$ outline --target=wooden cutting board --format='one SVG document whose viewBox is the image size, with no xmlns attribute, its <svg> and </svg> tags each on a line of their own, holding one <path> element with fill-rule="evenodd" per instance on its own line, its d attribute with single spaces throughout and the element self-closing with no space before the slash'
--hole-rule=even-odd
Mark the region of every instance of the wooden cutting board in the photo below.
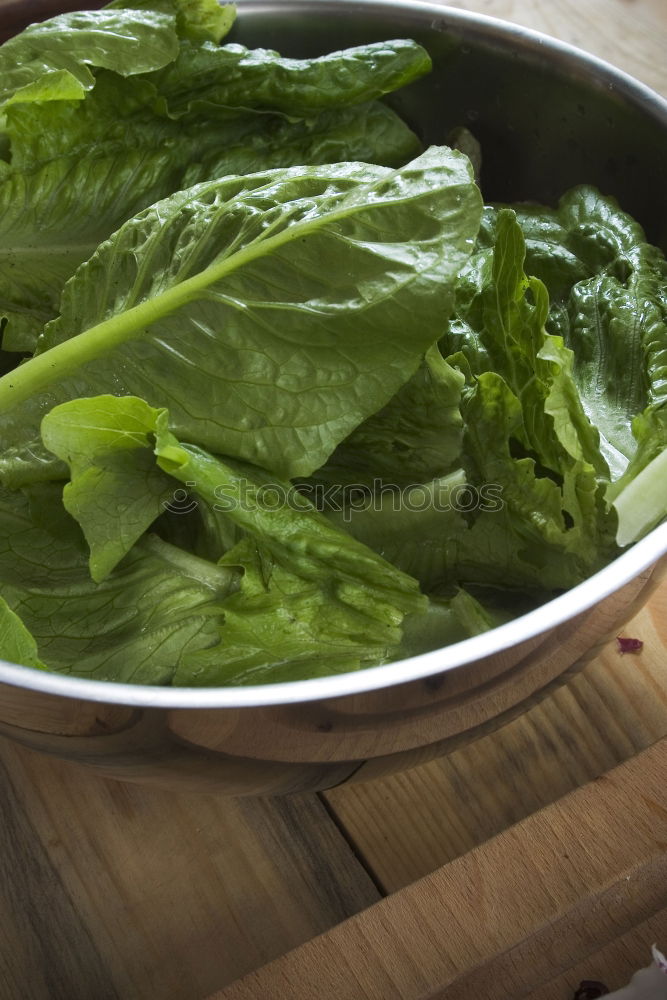
<svg viewBox="0 0 667 1000">
<path fill-rule="evenodd" d="M 667 737 L 638 756 L 432 873 L 208 999 L 212 1000 L 398 1000 L 555 1000 L 572 996 L 577 979 L 618 978 L 616 951 L 630 953 L 638 966 L 650 963 L 650 944 L 657 939 L 667 944 Z"/>
</svg>

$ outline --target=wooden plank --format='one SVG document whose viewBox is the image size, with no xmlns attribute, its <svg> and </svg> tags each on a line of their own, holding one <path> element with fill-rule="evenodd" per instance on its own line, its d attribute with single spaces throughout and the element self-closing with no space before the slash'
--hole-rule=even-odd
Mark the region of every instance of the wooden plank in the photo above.
<svg viewBox="0 0 667 1000">
<path fill-rule="evenodd" d="M 377 900 L 379 894 L 315 795 L 271 800 L 235 800 L 209 795 L 179 794 L 103 780 L 88 770 L 40 756 L 0 739 L 0 803 L 2 807 L 0 873 L 0 1000 L 84 1000 L 114 998 L 188 1000 L 201 996 L 321 932 Z"/>
<path fill-rule="evenodd" d="M 64 1000 L 77 995 L 71 988 L 85 981 L 96 1000 L 115 1000 L 118 994 L 107 978 L 105 965 L 81 917 L 53 869 L 44 846 L 35 840 L 32 830 L 17 802 L 15 792 L 4 765 L 0 762 L 0 929 L 0 996 L 8 1000 L 23 996 Z"/>
<path fill-rule="evenodd" d="M 343 786 L 325 793 L 328 802 L 385 892 L 395 891 L 477 845 L 517 821 L 627 759 L 667 733 L 667 678 L 665 647 L 667 643 L 667 583 L 663 583 L 645 609 L 625 628 L 625 634 L 641 636 L 645 644 L 640 655 L 620 655 L 615 642 L 609 643 L 599 656 L 551 695 L 505 727 L 446 757 L 407 772 L 364 784 Z"/>
<path fill-rule="evenodd" d="M 470 1000 L 514 1000 L 518 997 L 541 996 L 540 987 L 612 942 L 651 920 L 651 932 L 667 938 L 667 808 L 664 803 L 667 784 L 667 738 L 593 784 L 585 786 L 454 861 L 258 971 L 214 994 L 209 1000 L 313 1000 Z M 646 964 L 650 939 L 641 941 L 640 954 L 633 957 L 637 967 Z"/>
</svg>

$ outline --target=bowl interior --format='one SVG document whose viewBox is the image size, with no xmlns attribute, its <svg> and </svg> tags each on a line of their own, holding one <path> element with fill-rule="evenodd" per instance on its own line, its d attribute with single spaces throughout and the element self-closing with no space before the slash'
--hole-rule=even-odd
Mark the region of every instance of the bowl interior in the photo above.
<svg viewBox="0 0 667 1000">
<path fill-rule="evenodd" d="M 392 97 L 391 102 L 428 143 L 444 143 L 452 127 L 467 126 L 481 142 L 483 161 L 481 185 L 487 201 L 535 200 L 553 204 L 568 187 L 588 182 L 617 197 L 622 206 L 643 224 L 651 241 L 667 249 L 667 193 L 664 181 L 664 164 L 667 160 L 667 102 L 598 59 L 538 34 L 492 19 L 426 3 L 337 0 L 241 0 L 238 23 L 228 39 L 252 46 L 268 46 L 294 57 L 315 55 L 341 47 L 397 37 L 411 37 L 425 46 L 433 58 L 433 73 Z"/>
</svg>

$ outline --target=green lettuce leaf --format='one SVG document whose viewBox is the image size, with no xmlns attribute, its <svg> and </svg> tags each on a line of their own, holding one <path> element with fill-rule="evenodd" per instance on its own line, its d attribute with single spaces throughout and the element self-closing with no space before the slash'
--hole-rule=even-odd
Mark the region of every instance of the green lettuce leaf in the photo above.
<svg viewBox="0 0 667 1000">
<path fill-rule="evenodd" d="M 219 43 L 232 27 L 236 16 L 236 8 L 234 4 L 223 4 L 216 0 L 114 0 L 106 6 L 105 10 L 162 10 L 175 14 L 178 34 L 181 39 Z"/>
<path fill-rule="evenodd" d="M 457 588 L 453 596 L 446 598 L 438 597 L 430 599 L 426 614 L 409 616 L 404 622 L 404 634 L 398 657 L 409 657 L 434 650 L 465 639 L 501 624 L 511 616 L 498 613 L 494 610 L 486 607 L 468 592 L 462 588 Z"/>
<path fill-rule="evenodd" d="M 104 397 L 71 401 L 53 409 L 42 422 L 45 442 L 68 460 L 73 477 L 64 494 L 65 505 L 82 525 L 91 550 L 91 566 L 98 580 L 111 581 L 134 556 L 136 538 L 159 516 L 163 497 L 159 477 L 180 482 L 241 532 L 241 541 L 221 558 L 219 566 L 244 573 L 237 593 L 222 601 L 224 618 L 219 624 L 220 644 L 191 653 L 181 661 L 173 683 L 240 683 L 266 675 L 270 680 L 357 668 L 392 658 L 401 644 L 403 618 L 425 613 L 429 603 L 419 592 L 417 581 L 399 571 L 323 517 L 289 482 L 280 480 L 255 467 L 225 461 L 179 441 L 168 430 L 168 411 L 154 409 L 135 397 Z M 149 482 L 148 455 L 152 458 L 158 486 Z"/>
<path fill-rule="evenodd" d="M 343 582 L 340 593 L 364 604 L 364 612 L 372 615 L 373 598 L 375 594 L 379 618 L 387 624 L 395 624 L 399 616 L 395 607 L 400 607 L 403 613 L 418 610 L 424 602 L 416 583 L 333 526 L 288 481 L 281 481 L 262 470 L 245 465 L 231 465 L 193 446 L 181 443 L 168 431 L 167 412 L 158 415 L 156 453 L 160 468 L 179 480 L 196 486 L 197 491 L 212 503 L 216 502 L 228 517 L 259 542 L 287 569 L 302 578 L 319 579 L 325 570 Z"/>
<path fill-rule="evenodd" d="M 463 470 L 459 469 L 447 476 L 422 484 L 396 489 L 384 488 L 374 493 L 353 497 L 339 510 L 330 510 L 327 514 L 331 521 L 347 531 L 402 571 L 418 579 L 425 592 L 432 592 L 442 585 L 454 583 L 456 567 L 451 565 L 450 553 L 453 547 L 453 538 L 467 530 L 467 524 L 457 501 L 459 497 L 464 498 L 467 478 Z"/>
<path fill-rule="evenodd" d="M 466 298 L 459 302 L 459 322 L 440 343 L 443 351 L 458 349 L 467 365 L 468 389 L 463 392 L 462 411 L 465 429 L 462 461 L 473 485 L 496 484 L 502 492 L 502 511 L 483 512 L 460 542 L 464 547 L 458 557 L 469 565 L 480 535 L 479 553 L 495 548 L 502 559 L 494 569 L 500 570 L 511 551 L 511 538 L 523 564 L 509 568 L 518 584 L 523 573 L 527 584 L 535 569 L 547 589 L 568 587 L 584 578 L 615 552 L 610 532 L 614 519 L 603 496 L 609 471 L 600 450 L 598 433 L 586 415 L 573 372 L 574 356 L 559 337 L 546 333 L 550 300 L 541 280 L 525 276 L 526 244 L 514 211 L 504 209 L 493 219 L 491 259 L 479 261 Z M 490 234 L 487 216 L 485 238 Z"/>
<path fill-rule="evenodd" d="M 461 305 L 455 327 L 443 341 L 442 350 L 459 347 L 471 376 L 475 373 L 479 379 L 465 399 L 466 451 L 463 460 L 473 484 L 498 483 L 514 519 L 542 518 L 548 509 L 544 524 L 557 534 L 568 551 L 575 547 L 581 560 L 569 579 L 582 579 L 587 565 L 598 565 L 599 553 L 611 550 L 606 525 L 614 520 L 608 516 L 602 486 L 610 473 L 600 450 L 598 432 L 586 415 L 573 373 L 574 359 L 560 337 L 545 333 L 550 306 L 545 287 L 539 279 L 526 277 L 523 270 L 527 247 L 513 211 L 502 209 L 494 220 L 495 243 L 490 259 L 475 262 L 475 276 Z M 475 424 L 486 426 L 484 411 L 487 406 L 492 413 L 499 406 L 497 431 L 504 426 L 508 430 L 492 448 Z M 557 570 L 554 578 L 567 579 L 568 570 Z M 525 472 L 531 480 L 530 486 L 521 480 Z M 521 491 L 529 507 L 522 507 Z M 495 517 L 491 522 L 497 525 L 504 519 Z M 508 532 L 516 529 L 508 520 Z"/>
<path fill-rule="evenodd" d="M 45 669 L 44 665 L 39 658 L 36 641 L 21 620 L 10 608 L 4 599 L 0 596 L 0 659 L 12 663 L 40 669 Z"/>
<path fill-rule="evenodd" d="M 228 684 L 278 682 L 326 675 L 358 669 L 387 659 L 388 644 L 396 644 L 397 635 L 389 628 L 379 627 L 346 601 L 339 601 L 335 593 L 328 594 L 318 583 L 303 579 L 288 571 L 252 540 L 245 540 L 222 561 L 224 565 L 237 566 L 243 570 L 241 590 L 225 602 L 223 635 L 224 649 L 204 649 L 189 657 L 177 672 L 173 682 L 178 685 L 201 686 Z"/>
<path fill-rule="evenodd" d="M 563 335 L 566 345 L 574 351 L 573 375 L 586 413 L 600 431 L 602 449 L 613 481 L 619 479 L 636 450 L 638 438 L 633 431 L 633 420 L 649 406 L 663 406 L 667 401 L 667 305 L 664 291 L 667 280 L 667 264 L 660 250 L 648 244 L 641 226 L 619 208 L 615 200 L 585 185 L 566 193 L 555 210 L 534 206 L 516 209 L 527 238 L 527 265 L 546 282 L 553 300 L 549 328 Z"/>
<path fill-rule="evenodd" d="M 464 376 L 443 359 L 435 345 L 429 350 L 417 371 L 380 411 L 367 419 L 340 444 L 326 464 L 315 473 L 315 481 L 346 485 L 360 484 L 372 487 L 381 481 L 392 486 L 426 483 L 448 472 L 460 459 L 463 425 L 459 407 Z"/>
<path fill-rule="evenodd" d="M 272 167 L 331 162 L 336 158 L 369 160 L 398 166 L 421 148 L 414 134 L 391 109 L 377 102 L 346 108 L 332 108 L 303 121 L 263 111 L 209 107 L 207 113 L 177 121 L 161 111 L 159 94 L 148 80 L 123 80 L 111 73 L 99 72 L 95 87 L 85 102 L 70 101 L 16 105 L 7 111 L 7 134 L 11 141 L 13 171 L 28 170 L 62 156 L 73 162 L 87 156 L 94 160 L 115 157 L 120 169 L 125 155 L 142 150 L 147 154 L 169 150 L 163 191 L 171 194 L 171 185 L 182 182 L 183 186 L 231 173 L 247 173 Z M 144 186 L 139 172 L 135 184 Z"/>
<path fill-rule="evenodd" d="M 161 494 L 147 478 L 146 452 L 151 456 L 154 468 L 173 490 L 173 478 L 186 485 L 280 560 L 282 566 L 299 576 L 318 578 L 326 567 L 341 578 L 354 581 L 358 575 L 372 580 L 376 590 L 386 590 L 394 602 L 403 600 L 407 610 L 417 610 L 422 602 L 415 580 L 408 579 L 329 523 L 289 481 L 283 481 L 256 467 L 222 460 L 192 445 L 182 443 L 170 432 L 168 410 L 152 408 L 142 398 L 107 396 L 73 400 L 54 408 L 42 421 L 44 444 L 70 465 L 71 480 L 64 493 L 65 505 L 81 524 L 94 554 L 105 555 L 110 536 L 116 531 L 119 545 L 128 553 L 135 541 L 127 539 L 134 522 L 123 497 L 128 495 L 134 508 L 145 498 L 146 508 L 138 507 L 137 516 L 144 522 L 137 539 L 162 512 Z M 106 568 L 105 576 L 118 561 Z"/>
<path fill-rule="evenodd" d="M 106 396 L 77 399 L 54 408 L 43 419 L 41 429 L 43 444 L 50 455 L 57 455 L 70 479 L 64 486 L 62 499 L 65 508 L 79 523 L 90 549 L 90 570 L 93 580 L 100 582 L 110 574 L 144 533 L 160 518 L 165 540 L 209 560 L 216 561 L 239 541 L 242 533 L 217 509 L 219 505 L 195 494 L 189 482 L 187 490 L 177 489 L 173 479 L 155 465 L 154 436 L 160 412 L 136 397 Z"/>
<path fill-rule="evenodd" d="M 423 613 L 428 605 L 415 580 L 390 565 L 367 548 L 329 523 L 294 487 L 252 467 L 230 465 L 178 440 L 167 430 L 167 413 L 157 419 L 156 455 L 161 468 L 181 481 L 193 485 L 201 496 L 218 505 L 249 537 L 221 560 L 222 565 L 241 565 L 245 572 L 239 592 L 225 603 L 224 668 L 215 654 L 203 650 L 193 657 L 192 679 L 197 684 L 220 683 L 228 679 L 254 680 L 271 665 L 271 679 L 277 680 L 350 669 L 385 661 L 395 654 L 402 637 L 401 624 L 407 613 Z"/>
<path fill-rule="evenodd" d="M 177 58 L 162 70 L 148 77 L 163 97 L 172 116 L 179 117 L 216 106 L 279 111 L 290 116 L 307 119 L 324 110 L 368 102 L 407 85 L 431 70 L 431 60 L 425 49 L 410 39 L 400 39 L 350 48 L 310 59 L 285 58 L 275 51 L 260 49 L 250 50 L 238 44 L 231 44 L 220 47 L 207 43 L 196 45 L 182 44 Z"/>
<path fill-rule="evenodd" d="M 0 484 L 12 490 L 37 484 L 67 479 L 67 466 L 56 458 L 44 445 L 41 437 L 36 437 L 32 440 L 19 446 L 9 446 L 0 453 Z"/>
<path fill-rule="evenodd" d="M 9 320 L 3 341 L 9 349 L 33 351 L 44 325 L 56 316 L 63 287 L 76 269 L 124 221 L 175 190 L 209 178 L 307 162 L 315 164 L 349 160 L 365 160 L 396 167 L 421 151 L 417 138 L 391 110 L 380 104 L 324 112 L 309 123 L 288 121 L 278 116 L 244 113 L 187 125 L 153 114 L 154 95 L 148 85 L 113 80 L 112 74 L 102 74 L 85 104 L 62 101 L 55 105 L 21 105 L 11 109 L 8 118 L 14 143 L 16 168 L 0 184 L 0 314 Z"/>
<path fill-rule="evenodd" d="M 578 187 L 567 193 L 554 210 L 533 206 L 519 208 L 519 218 L 527 236 L 529 265 L 546 280 L 554 300 L 549 319 L 550 328 L 559 331 L 573 351 L 572 375 L 587 415 L 600 431 L 601 449 L 609 467 L 607 501 L 613 503 L 618 522 L 617 543 L 626 546 L 667 516 L 667 503 L 663 482 L 667 427 L 667 265 L 661 251 L 647 243 L 642 227 L 619 208 L 616 202 L 590 187 Z"/>
<path fill-rule="evenodd" d="M 239 117 L 245 127 L 242 134 L 236 134 L 235 119 L 216 119 L 214 124 L 220 128 L 214 150 L 193 151 L 182 181 L 183 187 L 230 174 L 246 174 L 269 168 L 286 167 L 307 163 L 313 166 L 346 161 L 361 161 L 382 166 L 399 167 L 424 151 L 421 142 L 408 126 L 387 106 L 378 101 L 367 104 L 325 111 L 307 120 L 293 120 L 265 114 L 259 116 L 254 129 L 250 128 L 253 115 L 244 111 Z"/>
<path fill-rule="evenodd" d="M 544 474 L 533 456 L 517 454 L 517 444 L 525 433 L 521 404 L 501 377 L 489 371 L 481 374 L 464 394 L 462 408 L 465 431 L 462 455 L 466 468 L 422 485 L 353 497 L 337 511 L 328 511 L 331 519 L 403 571 L 417 577 L 426 593 L 437 593 L 457 585 L 490 585 L 543 594 L 568 588 L 583 580 L 617 553 L 613 538 L 613 518 L 607 516 L 602 489 L 584 462 L 572 462 L 557 482 Z"/>
<path fill-rule="evenodd" d="M 88 569 L 88 550 L 76 523 L 61 507 L 58 486 L 45 485 L 35 489 L 30 496 L 5 492 L 0 495 L 0 587 L 3 598 L 33 636 L 42 661 L 52 670 L 109 680 L 154 684 L 169 683 L 182 660 L 194 649 L 219 643 L 220 601 L 235 587 L 237 573 L 197 558 L 155 538 L 141 540 L 119 569 L 100 585 L 92 582 Z"/>
<path fill-rule="evenodd" d="M 89 39 L 95 74 L 81 63 L 85 87 L 64 68 L 39 77 L 7 107 L 2 138 L 11 164 L 0 161 L 0 210 L 5 208 L 0 259 L 0 317 L 7 320 L 3 343 L 10 350 L 33 351 L 44 324 L 56 316 L 63 286 L 82 262 L 128 218 L 180 188 L 228 174 L 250 173 L 275 167 L 357 160 L 398 167 L 422 151 L 416 136 L 389 108 L 376 103 L 348 106 L 425 72 L 428 56 L 414 42 L 381 43 L 320 60 L 284 61 L 275 53 L 226 51 L 214 44 L 233 20 L 233 11 L 212 0 L 137 1 L 86 14 L 80 25 L 74 14 L 28 30 L 24 44 L 39 52 L 74 32 L 85 53 Z M 152 18 L 164 19 L 173 42 L 163 62 L 132 62 L 130 49 L 126 59 L 102 58 L 93 45 L 99 35 L 102 54 L 114 44 L 113 24 L 125 25 L 118 39 L 145 41 L 145 30 Z M 305 121 L 269 110 L 295 103 L 300 92 L 313 107 Z M 316 79 L 328 85 L 323 114 L 315 106 Z M 143 71 L 171 61 L 175 63 L 169 76 Z M 251 111 L 265 92 L 268 106 Z M 65 50 L 76 60 L 78 50 L 74 44 Z M 263 91 L 263 74 L 272 81 Z M 224 103 L 233 97 L 239 108 Z M 74 212 L 67 203 L 77 200 Z"/>
<path fill-rule="evenodd" d="M 181 38 L 194 41 L 209 41 L 219 44 L 222 38 L 226 36 L 231 29 L 236 19 L 236 6 L 232 3 L 221 4 L 218 0 L 180 0 L 177 12 L 177 27 Z"/>
<path fill-rule="evenodd" d="M 230 174 L 244 174 L 277 167 L 345 161 L 368 161 L 395 168 L 422 151 L 416 136 L 389 107 L 374 102 L 359 104 L 363 97 L 382 93 L 424 71 L 428 57 L 412 42 L 381 43 L 320 60 L 284 61 L 275 53 L 222 50 L 208 40 L 178 42 L 170 57 L 175 60 L 171 74 L 137 72 L 125 80 L 111 59 L 112 69 L 97 68 L 88 82 L 84 101 L 80 84 L 64 69 L 34 81 L 29 101 L 27 94 L 6 108 L 2 138 L 10 164 L 0 161 L 0 209 L 4 209 L 0 258 L 0 317 L 7 320 L 3 343 L 10 350 L 33 351 L 44 324 L 56 316 L 63 286 L 82 262 L 124 222 L 154 202 L 192 184 Z M 166 0 L 156 4 L 138 1 L 87 14 L 104 38 L 109 17 L 123 20 L 129 37 L 144 17 L 167 17 L 172 35 L 199 39 L 214 30 L 215 39 L 232 14 L 212 0 Z M 306 120 L 291 118 L 276 108 L 293 106 L 299 92 L 313 105 Z M 316 79 L 329 87 L 318 114 Z M 269 105 L 250 109 L 264 96 Z"/>
<path fill-rule="evenodd" d="M 521 403 L 523 413 L 522 446 L 539 456 L 540 463 L 559 474 L 569 457 L 587 462 L 602 476 L 608 475 L 607 465 L 600 453 L 599 436 L 585 413 L 573 374 L 574 358 L 560 338 L 546 335 L 550 301 L 545 286 L 539 279 L 525 275 L 526 245 L 521 227 L 513 210 L 503 208 L 493 220 L 493 242 L 490 249 L 477 253 L 466 269 L 462 287 L 458 290 L 456 315 L 441 343 L 441 350 L 446 355 L 462 354 L 472 376 L 491 371 L 500 375 Z M 489 218 L 485 225 L 488 240 Z"/>
<path fill-rule="evenodd" d="M 13 171 L 28 171 L 63 156 L 72 162 L 88 157 L 101 160 L 107 157 L 117 157 L 118 165 L 122 164 L 121 155 L 132 150 L 155 150 L 165 146 L 175 147 L 178 137 L 174 123 L 156 110 L 157 94 L 154 87 L 144 79 L 124 79 L 112 72 L 101 71 L 97 74 L 95 85 L 85 101 L 67 100 L 16 104 L 7 110 L 5 128 L 11 144 L 12 164 Z M 194 130 L 185 123 L 180 127 L 185 147 L 191 147 L 198 134 L 204 132 L 201 123 Z M 201 152 L 218 148 L 211 136 Z"/>
<path fill-rule="evenodd" d="M 30 26 L 0 46 L 0 111 L 14 103 L 82 100 L 95 84 L 95 69 L 108 69 L 124 78 L 163 69 L 179 57 L 181 38 L 208 45 L 217 44 L 233 24 L 235 13 L 233 5 L 222 7 L 214 0 L 132 0 L 126 3 L 119 0 L 100 10 L 66 13 Z"/>
<path fill-rule="evenodd" d="M 521 457 L 520 443 L 526 434 L 522 404 L 500 376 L 491 371 L 479 375 L 473 388 L 464 397 L 463 414 L 465 427 L 464 460 L 474 484 L 494 484 L 502 501 L 500 509 L 480 512 L 468 532 L 455 539 L 457 578 L 480 583 L 489 582 L 523 586 L 538 585 L 545 589 L 564 589 L 582 581 L 616 554 L 613 538 L 613 518 L 607 514 L 603 487 L 597 480 L 592 467 L 580 459 L 564 459 L 560 476 L 547 475 L 537 459 L 528 454 Z"/>
<path fill-rule="evenodd" d="M 573 359 L 560 338 L 545 333 L 549 304 L 543 283 L 524 274 L 525 243 L 513 211 L 505 210 L 485 220 L 484 245 L 466 266 L 457 288 L 456 313 L 438 347 L 448 355 L 446 367 L 456 372 L 456 393 L 449 402 L 455 411 L 448 460 L 460 469 L 444 479 L 424 476 L 420 486 L 384 488 L 379 495 L 348 492 L 341 510 L 330 514 L 337 522 L 348 523 L 351 533 L 419 580 L 429 593 L 459 584 L 492 585 L 546 592 L 566 588 L 578 583 L 616 553 L 613 537 L 615 521 L 604 497 L 606 466 L 599 452 L 597 434 L 585 415 L 572 373 Z M 408 412 L 429 414 L 434 427 L 447 426 L 447 409 L 415 378 L 396 395 L 382 414 L 392 413 L 409 388 L 412 394 Z M 367 437 L 367 467 L 383 469 L 385 457 L 382 444 Z M 411 443 L 406 464 L 418 470 L 419 440 L 425 441 L 424 459 L 432 453 L 429 436 L 422 432 Z M 399 461 L 395 462 L 398 486 L 402 484 Z M 346 454 L 348 440 L 333 455 Z M 366 424 L 347 439 L 352 442 Z M 372 426 L 382 413 L 366 422 Z M 435 468 L 427 461 L 424 472 Z"/>
<path fill-rule="evenodd" d="M 122 164 L 113 156 L 92 159 L 76 157 L 57 159 L 33 171 L 16 172 L 0 183 L 0 316 L 9 320 L 3 338 L 5 350 L 33 352 L 45 323 L 56 315 L 63 286 L 82 261 L 86 260 L 103 240 L 128 217 L 141 210 L 176 186 L 182 170 L 173 171 L 170 149 L 146 150 L 140 148 L 124 154 Z"/>
<path fill-rule="evenodd" d="M 90 67 L 108 68 L 123 76 L 145 73 L 165 66 L 178 56 L 179 46 L 174 15 L 155 10 L 107 10 L 83 11 L 59 15 L 49 20 L 32 25 L 0 46 L 0 108 L 14 102 L 59 100 L 67 98 L 82 98 L 94 85 L 94 75 Z"/>
<path fill-rule="evenodd" d="M 358 607 L 332 598 L 325 588 L 285 571 L 280 564 L 254 542 L 246 541 L 226 556 L 222 563 L 243 565 L 244 575 L 239 591 L 225 601 L 224 664 L 213 649 L 204 649 L 193 654 L 189 663 L 175 676 L 175 683 L 202 685 L 277 682 L 305 679 L 373 666 L 386 660 L 411 656 L 461 640 L 504 621 L 509 616 L 492 613 L 460 588 L 452 598 L 432 600 L 403 619 L 401 643 L 396 646 L 397 632 L 370 620 L 362 602 Z"/>
<path fill-rule="evenodd" d="M 242 458 L 286 476 L 310 475 L 357 424 L 384 404 L 417 367 L 421 355 L 437 337 L 452 300 L 455 275 L 471 249 L 481 208 L 479 192 L 471 181 L 468 161 L 460 155 L 436 147 L 397 172 L 361 164 L 279 170 L 201 185 L 171 197 L 131 220 L 86 263 L 64 290 L 61 318 L 48 326 L 39 354 L 0 381 L 0 434 L 17 445 L 33 441 L 45 412 L 58 402 L 85 394 L 113 393 L 139 395 L 154 406 L 169 406 L 177 434 L 215 452 Z"/>
<path fill-rule="evenodd" d="M 240 531 L 240 541 L 219 560 L 228 573 L 243 573 L 238 592 L 222 601 L 223 618 L 219 624 L 220 643 L 191 652 L 180 662 L 172 683 L 232 683 L 330 673 L 385 661 L 395 653 L 402 639 L 401 624 L 406 615 L 422 615 L 428 606 L 415 580 L 396 569 L 319 514 L 289 482 L 279 480 L 258 468 L 224 461 L 177 440 L 168 430 L 168 414 L 134 397 L 107 397 L 74 400 L 57 407 L 46 416 L 42 425 L 45 443 L 69 462 L 72 478 L 64 493 L 65 505 L 81 524 L 90 547 L 91 566 L 98 581 L 112 581 L 137 554 L 136 539 L 159 517 L 164 500 L 163 481 L 167 481 L 166 495 L 173 494 L 174 480 L 184 484 L 201 501 Z M 151 458 L 156 487 L 149 479 Z"/>
<path fill-rule="evenodd" d="M 80 399 L 52 410 L 43 420 L 41 431 L 45 447 L 69 465 L 71 481 L 64 486 L 63 501 L 65 509 L 79 522 L 91 550 L 90 567 L 92 579 L 98 582 L 106 578 L 165 508 L 174 491 L 172 481 L 154 463 L 152 434 L 158 412 L 138 398 L 102 396 L 91 399 Z"/>
</svg>

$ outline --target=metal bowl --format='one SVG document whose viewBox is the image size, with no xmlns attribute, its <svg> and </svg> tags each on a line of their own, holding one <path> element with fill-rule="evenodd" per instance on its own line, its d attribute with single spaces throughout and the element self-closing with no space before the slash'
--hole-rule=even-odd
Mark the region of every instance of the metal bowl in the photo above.
<svg viewBox="0 0 667 1000">
<path fill-rule="evenodd" d="M 667 566 L 667 527 L 665 523 L 589 580 L 538 609 L 486 634 L 410 659 L 358 672 L 307 681 L 244 688 L 180 689 L 114 684 L 58 675 L 0 663 L 0 732 L 30 747 L 85 764 L 116 778 L 243 794 L 266 794 L 313 790 L 388 773 L 444 753 L 518 714 L 593 655 L 637 610 Z M 663 170 L 667 157 L 667 102 L 645 87 L 601 61 L 547 37 L 492 19 L 425 3 L 340 0 L 243 0 L 231 40 L 277 48 L 287 55 L 313 55 L 342 46 L 403 36 L 418 39 L 433 54 L 434 73 L 394 98 L 394 104 L 427 142 L 442 142 L 452 127 L 469 124 L 481 141 L 484 154 L 482 185 L 486 200 L 534 199 L 552 203 L 570 185 L 586 181 L 617 197 L 624 208 L 642 222 L 652 242 L 667 246 L 667 209 Z M 18 30 L 35 9 L 24 1 L 9 8 L 7 23 Z M 40 1 L 39 16 L 55 13 L 67 5 Z"/>
</svg>

